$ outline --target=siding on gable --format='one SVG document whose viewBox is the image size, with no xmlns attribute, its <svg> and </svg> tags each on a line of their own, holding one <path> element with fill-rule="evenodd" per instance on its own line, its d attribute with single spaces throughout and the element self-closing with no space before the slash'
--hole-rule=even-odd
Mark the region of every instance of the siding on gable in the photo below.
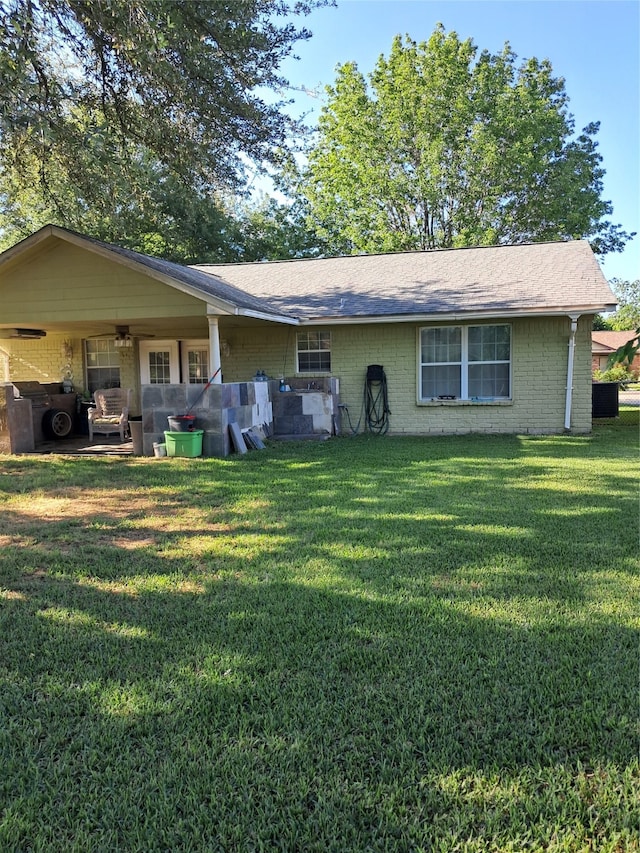
<svg viewBox="0 0 640 853">
<path fill-rule="evenodd" d="M 206 316 L 206 303 L 127 267 L 67 243 L 61 243 L 52 249 L 42 252 L 4 275 L 0 295 L 2 302 L 2 322 L 7 325 L 37 325 L 45 320 L 50 323 L 91 321 L 161 317 Z"/>
</svg>

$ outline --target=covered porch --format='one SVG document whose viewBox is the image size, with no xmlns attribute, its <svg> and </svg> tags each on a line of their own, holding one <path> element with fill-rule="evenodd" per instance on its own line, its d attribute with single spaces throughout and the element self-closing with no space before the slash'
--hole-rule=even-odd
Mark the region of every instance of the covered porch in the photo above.
<svg viewBox="0 0 640 853">
<path fill-rule="evenodd" d="M 11 452 L 27 452 L 53 437 L 41 434 L 41 415 L 32 408 L 30 417 L 26 413 L 27 400 L 14 399 L 20 383 L 33 383 L 47 389 L 48 399 L 57 399 L 60 409 L 73 415 L 73 433 L 68 429 L 64 438 L 83 437 L 83 417 L 97 389 L 119 387 L 130 390 L 129 419 L 141 425 L 143 455 L 153 455 L 153 445 L 162 440 L 168 417 L 192 409 L 203 435 L 203 455 L 226 455 L 232 450 L 228 428 L 233 422 L 242 430 L 259 425 L 273 431 L 273 395 L 279 392 L 278 378 L 295 374 L 295 318 L 279 312 L 215 276 L 102 243 L 55 226 L 48 226 L 1 255 L 2 299 L 0 310 L 0 380 L 5 382 L 0 428 L 3 446 Z"/>
</svg>

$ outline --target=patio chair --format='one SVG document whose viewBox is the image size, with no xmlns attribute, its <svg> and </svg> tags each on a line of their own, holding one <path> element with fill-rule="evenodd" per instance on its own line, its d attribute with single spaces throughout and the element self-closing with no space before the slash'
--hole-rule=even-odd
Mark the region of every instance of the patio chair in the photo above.
<svg viewBox="0 0 640 853">
<path fill-rule="evenodd" d="M 94 433 L 107 434 L 119 433 L 121 441 L 125 441 L 125 434 L 128 430 L 129 404 L 131 389 L 110 388 L 108 389 L 99 389 L 94 392 L 95 406 L 88 409 L 88 420 L 89 438 L 92 442 Z"/>
</svg>

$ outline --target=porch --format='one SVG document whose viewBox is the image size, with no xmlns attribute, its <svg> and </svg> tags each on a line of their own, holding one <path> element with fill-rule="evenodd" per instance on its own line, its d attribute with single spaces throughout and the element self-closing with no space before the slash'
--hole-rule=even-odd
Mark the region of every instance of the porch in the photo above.
<svg viewBox="0 0 640 853">
<path fill-rule="evenodd" d="M 287 391 L 280 390 L 280 382 L 273 380 L 214 384 L 204 387 L 191 384 L 141 385 L 141 416 L 130 418 L 129 429 L 134 432 L 134 440 L 121 441 L 119 436 L 95 436 L 91 442 L 83 426 L 84 407 L 78 397 L 73 430 L 57 438 L 42 432 L 42 419 L 52 412 L 45 393 L 44 398 L 18 396 L 16 386 L 10 383 L 0 386 L 0 453 L 68 453 L 74 455 L 97 454 L 154 456 L 156 445 L 165 442 L 165 432 L 170 431 L 169 418 L 188 413 L 195 417 L 194 427 L 202 432 L 202 457 L 224 457 L 237 450 L 237 437 L 252 429 L 280 439 L 298 439 L 328 437 L 339 432 L 339 383 L 336 378 L 326 377 L 305 385 L 292 379 Z M 76 401 L 75 395 L 67 395 L 68 402 Z"/>
</svg>

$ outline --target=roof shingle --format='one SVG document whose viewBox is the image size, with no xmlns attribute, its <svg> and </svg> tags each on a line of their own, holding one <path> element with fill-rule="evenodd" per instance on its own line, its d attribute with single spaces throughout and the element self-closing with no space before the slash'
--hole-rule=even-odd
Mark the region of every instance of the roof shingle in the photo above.
<svg viewBox="0 0 640 853">
<path fill-rule="evenodd" d="M 615 299 L 587 241 L 565 242 L 444 250 L 244 264 L 198 265 L 193 268 L 215 276 L 269 304 L 272 310 L 306 319 L 453 314 L 485 312 L 490 313 L 568 311 L 588 307 L 598 311 L 613 307 Z"/>
</svg>

